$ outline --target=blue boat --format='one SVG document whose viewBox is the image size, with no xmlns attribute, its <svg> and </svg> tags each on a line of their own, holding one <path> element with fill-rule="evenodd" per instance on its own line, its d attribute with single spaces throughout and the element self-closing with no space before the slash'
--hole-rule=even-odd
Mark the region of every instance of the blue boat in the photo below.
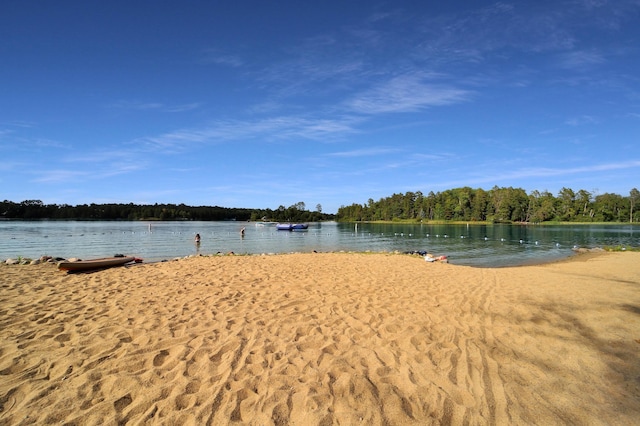
<svg viewBox="0 0 640 426">
<path fill-rule="evenodd" d="M 283 223 L 279 223 L 276 225 L 276 229 L 279 230 L 293 231 L 296 230 L 305 230 L 309 227 L 308 226 L 307 224 L 301 224 Z"/>
</svg>

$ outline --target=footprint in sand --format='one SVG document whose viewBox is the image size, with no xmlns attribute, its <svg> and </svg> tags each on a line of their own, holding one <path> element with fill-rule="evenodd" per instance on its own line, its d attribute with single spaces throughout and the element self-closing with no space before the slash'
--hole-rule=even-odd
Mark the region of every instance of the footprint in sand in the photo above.
<svg viewBox="0 0 640 426">
<path fill-rule="evenodd" d="M 186 394 L 193 394 L 198 392 L 200 388 L 201 384 L 199 381 L 191 381 L 191 382 L 187 384 L 185 391 Z"/>
<path fill-rule="evenodd" d="M 123 411 L 126 407 L 132 403 L 132 398 L 130 394 L 127 394 L 114 402 L 114 408 L 115 408 L 117 412 L 119 412 Z"/>
<path fill-rule="evenodd" d="M 161 366 L 169 355 L 169 351 L 167 350 L 162 350 L 154 357 L 153 362 L 153 366 L 157 367 Z"/>
<path fill-rule="evenodd" d="M 70 340 L 71 340 L 71 335 L 67 333 L 62 333 L 64 334 L 60 334 L 54 338 L 55 341 L 60 342 L 66 342 Z"/>
</svg>

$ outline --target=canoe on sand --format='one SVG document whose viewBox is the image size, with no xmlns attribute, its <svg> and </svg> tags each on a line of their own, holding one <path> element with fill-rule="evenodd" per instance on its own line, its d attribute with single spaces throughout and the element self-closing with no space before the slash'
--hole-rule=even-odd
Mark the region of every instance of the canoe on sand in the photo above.
<svg viewBox="0 0 640 426">
<path fill-rule="evenodd" d="M 60 270 L 73 271 L 82 271 L 102 269 L 117 266 L 121 266 L 137 260 L 135 257 L 129 256 L 114 256 L 116 257 L 101 258 L 97 259 L 69 261 L 62 261 L 58 263 L 58 267 Z"/>
</svg>

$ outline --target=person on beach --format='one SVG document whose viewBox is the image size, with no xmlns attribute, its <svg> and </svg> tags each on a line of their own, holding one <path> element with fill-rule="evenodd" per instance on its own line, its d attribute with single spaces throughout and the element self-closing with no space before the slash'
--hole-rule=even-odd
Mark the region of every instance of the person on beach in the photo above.
<svg viewBox="0 0 640 426">
<path fill-rule="evenodd" d="M 240 231 L 241 238 L 242 237 L 246 236 L 245 235 L 245 227 L 242 227 Z"/>
<path fill-rule="evenodd" d="M 198 232 L 195 237 L 195 243 L 198 244 L 200 243 L 201 239 L 200 235 Z"/>
</svg>

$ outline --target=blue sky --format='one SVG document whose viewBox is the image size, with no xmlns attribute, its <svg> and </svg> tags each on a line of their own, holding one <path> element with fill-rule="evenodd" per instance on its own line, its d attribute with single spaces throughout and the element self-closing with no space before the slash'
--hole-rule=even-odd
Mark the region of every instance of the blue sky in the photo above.
<svg viewBox="0 0 640 426">
<path fill-rule="evenodd" d="M 176 203 L 274 209 L 303 201 L 311 211 L 320 203 L 324 212 L 335 213 L 339 207 L 410 191 L 435 192 L 463 186 L 488 189 L 498 185 L 557 193 L 561 188 L 627 195 L 640 181 L 640 0 L 502 1 L 249 1 L 26 1 L 2 1 L 0 16 L 0 198 L 17 202 L 30 199 L 59 204 L 110 203 Z"/>
</svg>

